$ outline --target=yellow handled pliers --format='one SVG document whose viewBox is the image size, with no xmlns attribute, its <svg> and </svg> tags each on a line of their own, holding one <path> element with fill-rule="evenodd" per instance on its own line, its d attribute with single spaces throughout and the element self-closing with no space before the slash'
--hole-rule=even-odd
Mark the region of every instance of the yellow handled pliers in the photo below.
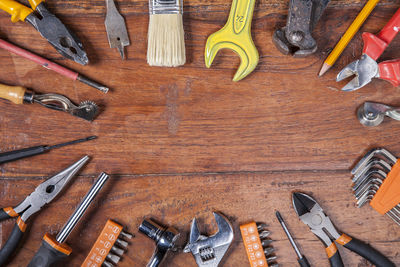
<svg viewBox="0 0 400 267">
<path fill-rule="evenodd" d="M 25 21 L 29 22 L 59 53 L 65 57 L 83 65 L 88 64 L 88 58 L 86 53 L 83 48 L 82 42 L 53 14 L 47 9 L 44 3 L 44 0 L 28 0 L 32 8 L 29 8 L 13 0 L 0 0 L 0 8 L 10 14 L 11 14 L 11 22 Z"/>
</svg>

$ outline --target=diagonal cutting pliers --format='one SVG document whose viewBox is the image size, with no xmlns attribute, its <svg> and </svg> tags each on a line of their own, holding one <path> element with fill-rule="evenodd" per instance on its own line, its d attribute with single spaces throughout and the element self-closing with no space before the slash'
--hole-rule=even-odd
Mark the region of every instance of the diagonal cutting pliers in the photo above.
<svg viewBox="0 0 400 267">
<path fill-rule="evenodd" d="M 400 86 L 400 59 L 391 60 L 380 62 L 379 64 L 375 61 L 378 59 L 400 30 L 400 7 L 390 20 L 377 35 L 365 32 L 362 36 L 364 44 L 363 53 L 360 59 L 352 62 L 339 72 L 336 79 L 337 82 L 341 81 L 354 75 L 357 75 L 351 81 L 342 88 L 343 91 L 354 91 L 368 84 L 374 78 L 380 78 L 389 81 L 394 86 Z"/>
<path fill-rule="evenodd" d="M 0 251 L 0 266 L 4 266 L 5 264 L 16 249 L 22 238 L 27 226 L 27 221 L 29 217 L 40 210 L 44 206 L 52 201 L 70 181 L 89 159 L 89 157 L 85 156 L 64 170 L 48 179 L 37 186 L 34 191 L 19 204 L 15 207 L 9 207 L 0 209 L 0 222 L 14 217 L 18 217 L 15 225 L 7 241 Z"/>
<path fill-rule="evenodd" d="M 340 255 L 335 244 L 335 242 L 341 245 L 363 257 L 378 267 L 395 267 L 394 263 L 392 262 L 382 254 L 367 244 L 357 239 L 351 237 L 345 234 L 339 234 L 329 218 L 317 202 L 311 197 L 303 193 L 295 192 L 292 196 L 293 205 L 296 212 L 302 222 L 309 226 L 311 230 L 326 246 L 326 252 L 329 258 L 330 264 L 333 267 L 342 267 L 344 266 Z"/>
<path fill-rule="evenodd" d="M 28 0 L 32 8 L 29 8 L 13 0 L 0 0 L 0 8 L 10 14 L 12 22 L 25 21 L 30 23 L 61 55 L 78 63 L 84 65 L 88 64 L 89 61 L 86 53 L 83 48 L 82 42 L 53 14 L 47 9 L 44 3 L 44 0 Z"/>
</svg>

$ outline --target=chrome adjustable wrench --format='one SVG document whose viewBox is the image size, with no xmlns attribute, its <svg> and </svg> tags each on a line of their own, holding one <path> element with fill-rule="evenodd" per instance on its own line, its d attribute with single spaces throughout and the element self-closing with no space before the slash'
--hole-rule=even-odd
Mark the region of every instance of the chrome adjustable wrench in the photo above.
<svg viewBox="0 0 400 267">
<path fill-rule="evenodd" d="M 196 218 L 194 218 L 191 225 L 191 229 L 189 243 L 185 246 L 184 251 L 185 253 L 191 252 L 195 259 L 198 266 L 201 267 L 217 267 L 221 261 L 232 242 L 234 236 L 232 227 L 229 221 L 225 217 L 218 213 L 213 212 L 218 228 L 218 232 L 211 236 L 205 236 L 200 234 L 198 227 Z"/>
</svg>

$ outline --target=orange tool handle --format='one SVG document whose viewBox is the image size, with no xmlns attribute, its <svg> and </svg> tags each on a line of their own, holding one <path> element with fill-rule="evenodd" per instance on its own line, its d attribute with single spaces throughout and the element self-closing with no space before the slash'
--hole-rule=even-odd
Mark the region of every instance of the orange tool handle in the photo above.
<svg viewBox="0 0 400 267">
<path fill-rule="evenodd" d="M 392 168 L 391 170 L 370 203 L 371 206 L 382 215 L 386 213 L 391 209 L 400 203 L 400 160 L 398 160 Z"/>
<path fill-rule="evenodd" d="M 25 92 L 26 92 L 26 88 L 25 88 L 21 86 L 9 86 L 2 84 L 0 84 L 0 98 L 2 98 L 10 101 L 16 104 L 23 104 Z"/>
</svg>

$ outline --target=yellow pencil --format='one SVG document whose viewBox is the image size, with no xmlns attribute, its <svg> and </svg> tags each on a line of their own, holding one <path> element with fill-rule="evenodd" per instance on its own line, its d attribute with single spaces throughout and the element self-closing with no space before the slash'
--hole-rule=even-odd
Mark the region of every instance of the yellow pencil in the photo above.
<svg viewBox="0 0 400 267">
<path fill-rule="evenodd" d="M 330 69 L 333 64 L 334 64 L 345 48 L 354 36 L 369 15 L 375 7 L 380 0 L 369 0 L 349 27 L 345 33 L 332 51 L 324 62 L 324 63 L 318 75 L 321 76 Z"/>
</svg>

